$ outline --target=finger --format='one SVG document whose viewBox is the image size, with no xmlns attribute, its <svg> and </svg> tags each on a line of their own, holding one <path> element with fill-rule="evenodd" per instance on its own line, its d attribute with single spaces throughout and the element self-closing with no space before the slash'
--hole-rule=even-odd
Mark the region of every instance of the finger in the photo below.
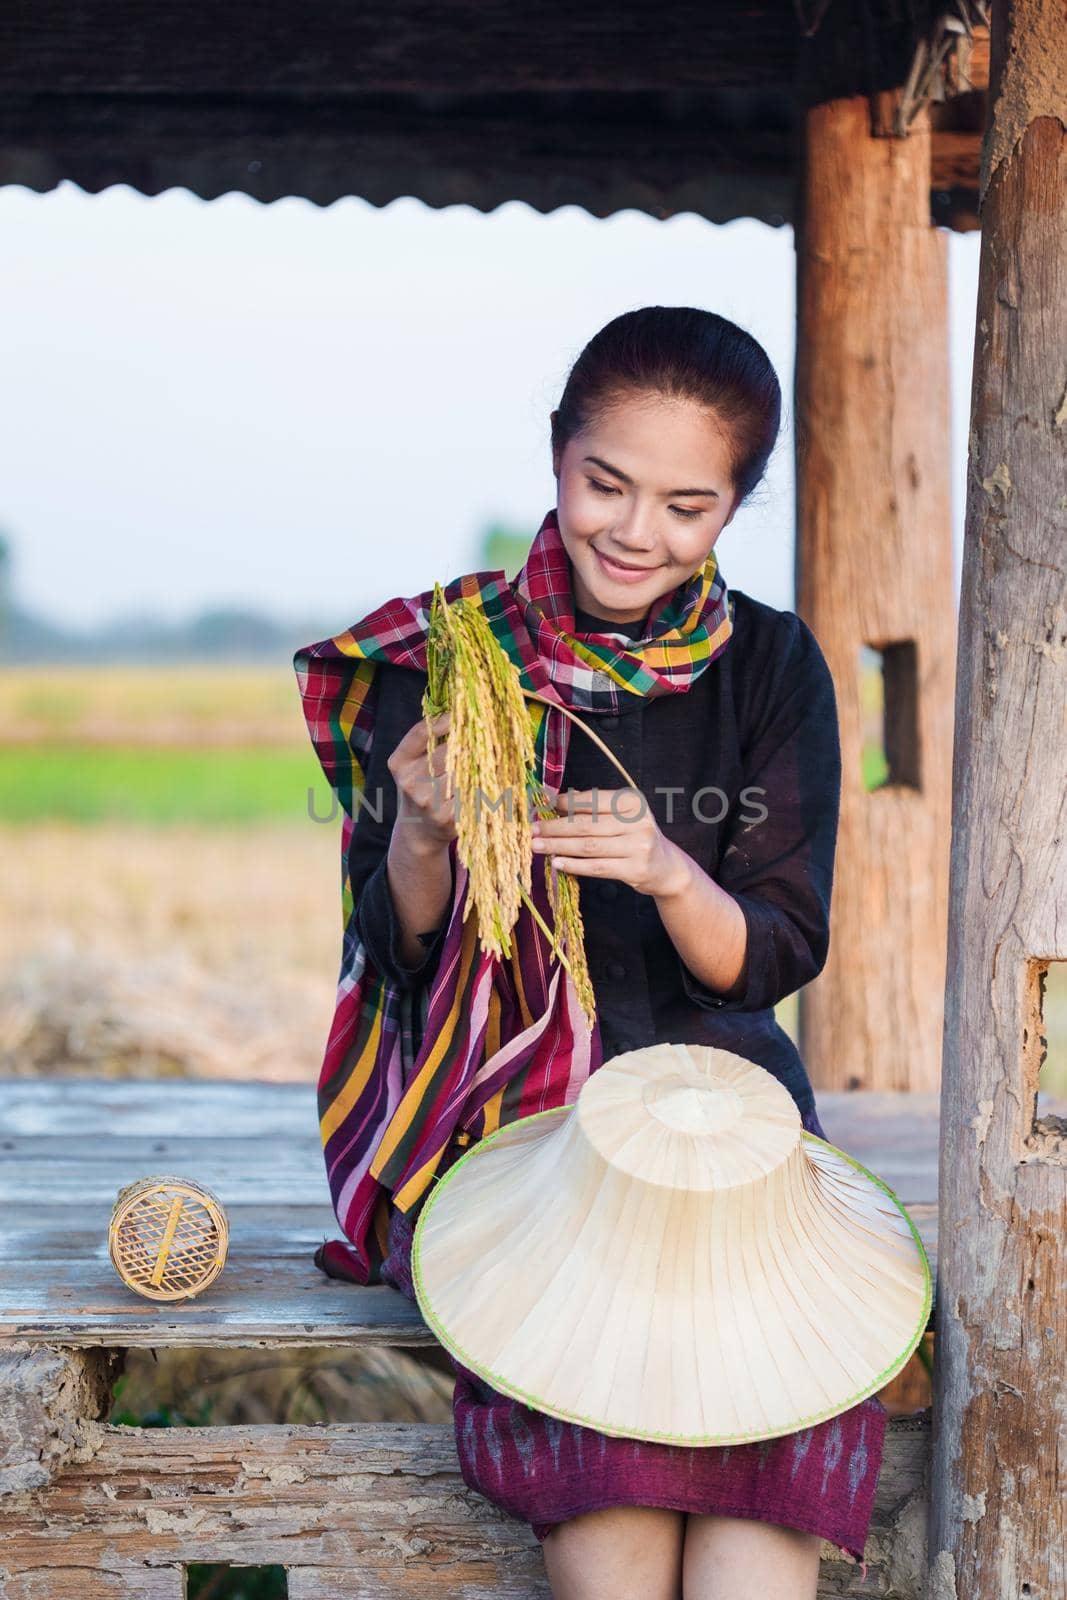
<svg viewBox="0 0 1067 1600">
<path fill-rule="evenodd" d="M 614 795 L 624 791 L 616 791 L 600 788 L 595 790 L 576 791 L 570 796 L 561 793 L 556 803 L 557 807 L 563 814 L 561 819 L 571 823 L 583 820 L 595 821 L 604 820 L 617 820 L 612 809 Z M 615 806 L 618 807 L 618 801 L 614 801 Z"/>
<path fill-rule="evenodd" d="M 548 854 L 558 860 L 561 853 L 571 853 L 587 858 L 605 854 L 607 841 L 601 839 L 598 835 L 586 834 L 564 838 L 546 839 L 535 837 L 532 841 L 532 847 L 535 852 Z"/>
<path fill-rule="evenodd" d="M 560 789 L 556 802 L 557 806 L 567 803 L 588 808 L 595 802 L 601 807 L 606 808 L 610 803 L 612 794 L 636 791 L 631 790 L 613 789 L 602 786 L 585 790 Z"/>
<path fill-rule="evenodd" d="M 630 828 L 649 815 L 648 803 L 639 791 L 621 789 L 609 792 L 606 796 L 602 795 L 599 810 L 601 822 L 614 830 Z"/>
<path fill-rule="evenodd" d="M 550 865 L 556 870 L 568 871 L 576 876 L 606 877 L 625 882 L 626 862 L 598 857 L 553 857 L 546 860 L 546 866 Z"/>
<path fill-rule="evenodd" d="M 647 812 L 648 804 L 641 790 L 632 787 L 612 789 L 600 789 L 574 794 L 568 815 L 576 820 L 583 816 L 594 820 L 619 821 L 639 817 Z"/>
<path fill-rule="evenodd" d="M 609 814 L 597 818 L 579 817 L 552 819 L 540 822 L 534 831 L 534 839 L 543 838 L 569 842 L 582 838 L 612 838 L 622 835 L 624 829 L 632 824 L 624 819 L 616 818 Z"/>
<path fill-rule="evenodd" d="M 440 806 L 447 802 L 451 802 L 454 792 L 454 787 L 448 775 L 442 771 L 424 779 L 429 804 Z"/>
<path fill-rule="evenodd" d="M 412 726 L 411 732 L 429 726 L 435 729 L 443 723 L 446 727 L 451 717 L 451 710 L 446 710 L 428 718 L 424 712 Z"/>
<path fill-rule="evenodd" d="M 441 749 L 419 759 L 414 770 L 410 775 L 409 786 L 416 786 L 421 794 L 428 794 L 434 793 L 435 785 L 439 790 L 448 780 L 446 765 L 446 752 Z"/>
<path fill-rule="evenodd" d="M 439 777 L 445 773 L 448 759 L 448 749 L 447 742 L 443 742 L 431 748 L 427 747 L 417 761 L 418 776 L 426 782 L 434 776 Z"/>
<path fill-rule="evenodd" d="M 446 735 L 450 728 L 451 722 L 451 711 L 446 711 L 430 719 L 424 718 L 412 728 L 413 735 L 419 729 L 421 748 L 425 750 L 434 745 Z"/>
</svg>

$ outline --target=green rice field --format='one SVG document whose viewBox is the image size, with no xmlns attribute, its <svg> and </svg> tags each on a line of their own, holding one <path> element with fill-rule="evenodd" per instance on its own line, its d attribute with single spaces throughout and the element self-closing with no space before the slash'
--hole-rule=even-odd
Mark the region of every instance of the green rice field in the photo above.
<svg viewBox="0 0 1067 1600">
<path fill-rule="evenodd" d="M 310 744 L 304 750 L 281 747 L 204 748 L 98 745 L 73 742 L 0 747 L 0 820 L 7 822 L 65 820 L 87 823 L 122 820 L 153 823 L 190 822 L 216 824 L 307 819 L 309 787 L 316 816 L 326 818 L 332 810 L 332 795 Z"/>
<path fill-rule="evenodd" d="M 194 664 L 176 667 L 25 668 L 0 673 L 0 822 L 58 821 L 222 824 L 300 820 L 308 816 L 310 787 L 315 815 L 328 817 L 334 802 L 310 743 L 290 662 L 282 661 L 275 667 Z"/>
<path fill-rule="evenodd" d="M 290 663 L 280 662 L 277 667 L 194 665 L 189 666 L 7 669 L 0 674 L 0 822 L 62 821 L 231 824 L 244 822 L 300 820 L 309 814 L 327 818 L 335 806 L 309 740 Z M 865 786 L 872 788 L 884 779 L 884 760 L 875 742 L 866 743 L 862 755 Z"/>
</svg>

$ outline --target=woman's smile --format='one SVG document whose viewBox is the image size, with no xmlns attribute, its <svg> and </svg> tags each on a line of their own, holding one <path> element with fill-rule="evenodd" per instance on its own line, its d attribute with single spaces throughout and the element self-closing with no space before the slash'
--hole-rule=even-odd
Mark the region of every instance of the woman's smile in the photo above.
<svg viewBox="0 0 1067 1600">
<path fill-rule="evenodd" d="M 617 582 L 628 584 L 639 583 L 648 578 L 652 572 L 657 570 L 663 563 L 648 563 L 641 565 L 632 564 L 626 565 L 617 562 L 595 547 L 591 546 L 598 559 L 598 564 L 605 575 Z"/>
</svg>

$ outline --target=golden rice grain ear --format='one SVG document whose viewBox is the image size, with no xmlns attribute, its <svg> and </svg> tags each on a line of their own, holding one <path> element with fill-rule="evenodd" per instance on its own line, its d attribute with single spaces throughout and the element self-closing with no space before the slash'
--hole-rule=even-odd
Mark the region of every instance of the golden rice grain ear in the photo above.
<svg viewBox="0 0 1067 1600">
<path fill-rule="evenodd" d="M 482 609 L 459 600 L 450 606 L 437 584 L 431 609 L 427 656 L 428 674 L 426 713 L 429 717 L 446 708 L 451 712 L 446 773 L 457 800 L 457 851 L 470 875 L 469 907 L 476 911 L 482 948 L 504 959 L 511 956 L 510 934 L 520 910 L 520 888 L 531 884 L 532 838 L 524 804 L 527 777 L 534 755 L 530 725 L 514 669 L 496 643 Z"/>
<path fill-rule="evenodd" d="M 550 858 L 543 857 L 553 922 L 561 937 L 562 951 L 558 946 L 556 939 L 552 939 L 553 946 L 571 977 L 584 1012 L 591 1028 L 596 1018 L 595 998 L 586 957 L 583 921 L 580 908 L 579 881 L 574 875 L 557 871 Z M 536 803 L 539 818 L 550 818 L 558 815 L 542 786 L 537 785 Z"/>
<path fill-rule="evenodd" d="M 563 930 L 565 948 L 570 961 L 570 970 L 579 1000 L 591 1024 L 595 1015 L 595 1000 L 586 957 L 584 939 L 584 926 L 579 903 L 579 880 L 571 874 L 557 873 L 553 867 L 551 876 L 558 881 L 558 905 L 554 912 L 555 925 Z"/>
<path fill-rule="evenodd" d="M 470 886 L 464 918 L 476 914 L 481 948 L 507 960 L 513 952 L 510 938 L 523 902 L 571 978 L 591 1028 L 595 1017 L 595 999 L 586 956 L 578 880 L 541 858 L 556 930 L 549 929 L 533 901 L 533 838 L 525 795 L 530 794 L 539 819 L 559 816 L 543 786 L 534 776 L 536 757 L 528 700 L 517 669 L 496 640 L 483 607 L 459 600 L 450 605 L 440 584 L 435 584 L 427 640 L 427 686 L 421 706 L 427 721 L 427 765 L 431 769 L 435 742 L 429 718 L 451 711 L 445 772 L 459 806 L 456 849 L 469 874 Z"/>
<path fill-rule="evenodd" d="M 546 927 L 532 900 L 532 829 L 526 801 L 529 792 L 541 819 L 558 815 L 534 774 L 536 754 L 531 720 L 519 673 L 497 641 L 483 609 L 462 599 L 450 604 L 438 582 L 431 603 L 427 647 L 427 686 L 422 705 L 429 732 L 428 765 L 432 756 L 431 718 L 451 711 L 445 774 L 457 799 L 457 853 L 469 873 L 470 887 L 465 915 L 477 914 L 481 949 L 503 959 L 511 959 L 511 933 L 524 902 L 571 976 L 591 1026 L 596 1011 L 586 961 L 577 882 L 544 862 L 557 933 Z"/>
</svg>

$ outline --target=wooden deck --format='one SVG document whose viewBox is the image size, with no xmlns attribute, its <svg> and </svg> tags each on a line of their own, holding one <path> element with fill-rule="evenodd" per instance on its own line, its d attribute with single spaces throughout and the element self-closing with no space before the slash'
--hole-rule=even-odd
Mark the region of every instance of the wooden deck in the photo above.
<svg viewBox="0 0 1067 1600">
<path fill-rule="evenodd" d="M 436 1343 L 413 1304 L 387 1285 L 365 1289 L 328 1279 L 312 1262 L 316 1245 L 341 1233 L 331 1208 L 316 1118 L 314 1086 L 191 1080 L 133 1081 L 0 1079 L 0 1346 L 59 1338 L 68 1346 L 254 1345 L 327 1346 L 353 1342 L 411 1345 Z M 209 1184 L 225 1206 L 230 1225 L 229 1254 L 222 1274 L 201 1298 L 184 1306 L 155 1306 L 122 1285 L 107 1256 L 107 1226 L 117 1190 L 132 1178 L 157 1172 L 183 1174 Z M 937 1096 L 827 1093 L 819 1097 L 820 1117 L 830 1139 L 888 1183 L 910 1212 L 934 1264 L 936 1256 Z"/>
<path fill-rule="evenodd" d="M 183 1600 L 187 1562 L 282 1563 L 297 1600 L 409 1600 L 450 1596 L 549 1596 L 539 1549 L 529 1526 L 501 1512 L 463 1484 L 450 1425 L 398 1423 L 151 1429 L 106 1424 L 112 1384 L 127 1346 L 246 1346 L 433 1345 L 416 1307 L 387 1284 L 364 1289 L 326 1278 L 312 1262 L 317 1243 L 336 1234 L 317 1129 L 314 1086 L 190 1080 L 133 1081 L 5 1079 L 0 1084 L 0 1592 L 4 1600 L 98 1600 L 131 1597 Z M 132 1179 L 158 1171 L 204 1180 L 220 1197 L 230 1221 L 230 1247 L 224 1271 L 198 1302 L 154 1306 L 123 1286 L 106 1254 L 108 1221 L 117 1190 Z M 891 1418 L 867 1549 L 868 1576 L 824 1544 L 819 1596 L 857 1595 L 916 1600 L 923 1594 L 929 1413 Z M 937 1096 L 824 1094 L 818 1100 L 827 1135 L 891 1186 L 908 1209 L 936 1263 Z"/>
</svg>

